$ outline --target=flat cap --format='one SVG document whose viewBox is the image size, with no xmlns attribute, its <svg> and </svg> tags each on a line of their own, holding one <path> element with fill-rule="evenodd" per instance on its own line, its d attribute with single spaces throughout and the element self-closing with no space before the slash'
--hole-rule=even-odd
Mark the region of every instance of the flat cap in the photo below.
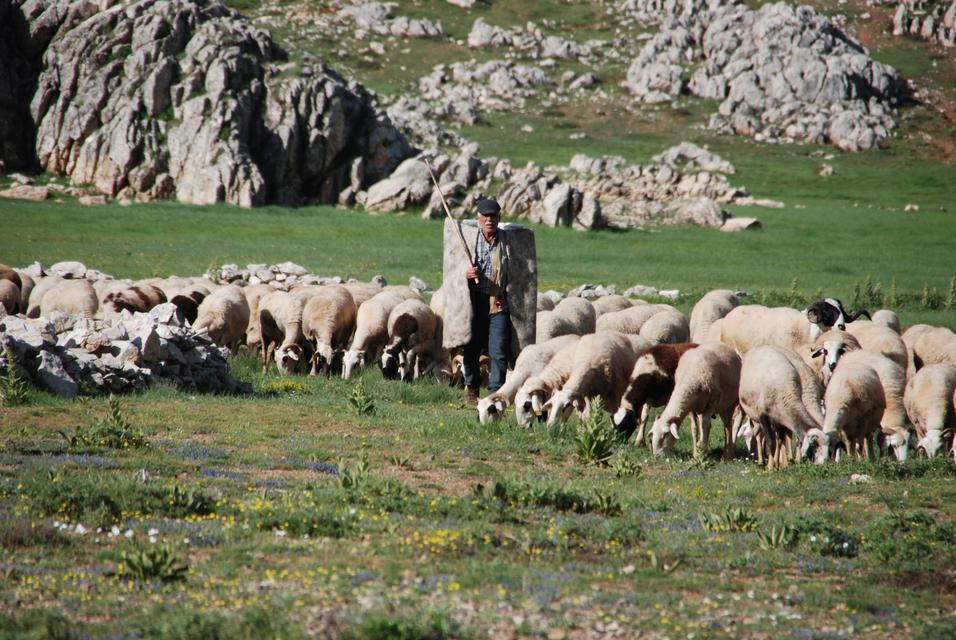
<svg viewBox="0 0 956 640">
<path fill-rule="evenodd" d="M 501 211 L 500 205 L 493 199 L 482 199 L 477 203 L 476 210 L 478 214 L 485 216 L 499 216 Z"/>
</svg>

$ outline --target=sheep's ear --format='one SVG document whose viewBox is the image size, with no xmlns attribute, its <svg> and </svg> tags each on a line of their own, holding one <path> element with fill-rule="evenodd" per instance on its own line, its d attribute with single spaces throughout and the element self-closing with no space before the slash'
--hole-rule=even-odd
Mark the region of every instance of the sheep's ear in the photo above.
<svg viewBox="0 0 956 640">
<path fill-rule="evenodd" d="M 505 411 L 507 405 L 503 400 L 499 399 L 493 403 L 499 414 L 503 415 Z"/>
<path fill-rule="evenodd" d="M 815 349 L 811 346 L 811 358 L 815 358 L 819 357 L 825 353 L 825 349 L 824 347 L 820 347 Z"/>
<path fill-rule="evenodd" d="M 678 428 L 676 423 L 670 423 L 669 426 L 669 430 L 672 436 L 675 440 L 679 439 L 678 434 Z"/>
</svg>

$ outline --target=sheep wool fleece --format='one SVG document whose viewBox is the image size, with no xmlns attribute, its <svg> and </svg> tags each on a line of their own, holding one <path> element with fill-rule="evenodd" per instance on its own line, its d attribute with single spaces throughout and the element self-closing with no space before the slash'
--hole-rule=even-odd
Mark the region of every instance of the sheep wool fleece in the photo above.
<svg viewBox="0 0 956 640">
<path fill-rule="evenodd" d="M 503 260 L 507 261 L 507 279 L 505 292 L 512 325 L 511 353 L 510 360 L 514 361 L 523 348 L 535 343 L 537 299 L 537 268 L 534 232 L 520 225 L 508 223 L 499 225 L 499 229 L 505 236 Z M 469 265 L 469 260 L 454 228 L 456 222 L 446 218 L 444 226 L 443 251 L 443 289 L 445 297 L 443 325 L 443 345 L 447 350 L 463 347 L 472 341 L 471 328 L 474 312 L 465 273 Z M 474 247 L 479 229 L 476 221 L 466 220 L 459 223 L 469 250 Z"/>
</svg>

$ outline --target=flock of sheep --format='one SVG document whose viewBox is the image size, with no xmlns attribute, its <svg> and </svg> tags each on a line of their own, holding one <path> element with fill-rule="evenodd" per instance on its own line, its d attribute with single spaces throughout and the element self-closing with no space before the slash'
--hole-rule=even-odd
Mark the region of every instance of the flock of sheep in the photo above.
<svg viewBox="0 0 956 640">
<path fill-rule="evenodd" d="M 838 300 L 817 301 L 805 310 L 744 305 L 732 290 L 714 290 L 698 300 L 689 318 L 672 306 L 611 295 L 592 300 L 569 296 L 557 302 L 546 294 L 538 295 L 537 343 L 523 350 L 501 388 L 478 401 L 478 417 L 482 423 L 502 418 L 509 406 L 523 427 L 543 419 L 551 429 L 575 413 L 586 417 L 592 403 L 599 399 L 622 435 L 644 445 L 649 432 L 653 452 L 662 455 L 673 448 L 688 417 L 694 454 L 706 453 L 712 417 L 720 416 L 724 429 L 724 459 L 732 457 L 737 439 L 743 437 L 757 460 L 775 469 L 799 457 L 821 462 L 849 454 L 866 457 L 882 452 L 903 461 L 914 448 L 932 457 L 945 447 L 956 460 L 956 333 L 947 328 L 916 324 L 901 334 L 898 316 L 890 310 L 875 311 L 869 321 L 848 319 Z M 408 381 L 430 375 L 454 383 L 462 361 L 442 346 L 444 297 L 440 288 L 427 304 L 416 289 L 360 282 L 303 286 L 282 292 L 269 285 L 218 285 L 202 278 L 154 278 L 134 282 L 38 277 L 0 265 L 0 302 L 7 311 L 48 318 L 59 312 L 107 319 L 125 311 L 146 311 L 163 301 L 175 304 L 197 332 L 205 332 L 215 343 L 235 351 L 242 345 L 261 353 L 265 372 L 273 361 L 281 374 L 305 373 L 351 377 L 368 364 L 377 363 L 385 376 Z M 662 408 L 648 430 L 649 412 L 654 406 Z"/>
</svg>

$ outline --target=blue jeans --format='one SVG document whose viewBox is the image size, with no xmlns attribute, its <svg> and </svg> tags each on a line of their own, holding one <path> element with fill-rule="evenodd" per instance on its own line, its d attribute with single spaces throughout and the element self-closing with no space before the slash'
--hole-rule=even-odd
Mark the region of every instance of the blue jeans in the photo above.
<svg viewBox="0 0 956 640">
<path fill-rule="evenodd" d="M 480 386 L 479 358 L 486 345 L 491 361 L 491 370 L 488 388 L 489 392 L 494 392 L 503 385 L 507 371 L 510 349 L 511 327 L 510 315 L 506 310 L 495 314 L 489 314 L 489 297 L 481 294 L 473 294 L 472 298 L 474 313 L 472 324 L 472 340 L 463 350 L 463 374 L 465 386 L 475 388 Z"/>
</svg>

